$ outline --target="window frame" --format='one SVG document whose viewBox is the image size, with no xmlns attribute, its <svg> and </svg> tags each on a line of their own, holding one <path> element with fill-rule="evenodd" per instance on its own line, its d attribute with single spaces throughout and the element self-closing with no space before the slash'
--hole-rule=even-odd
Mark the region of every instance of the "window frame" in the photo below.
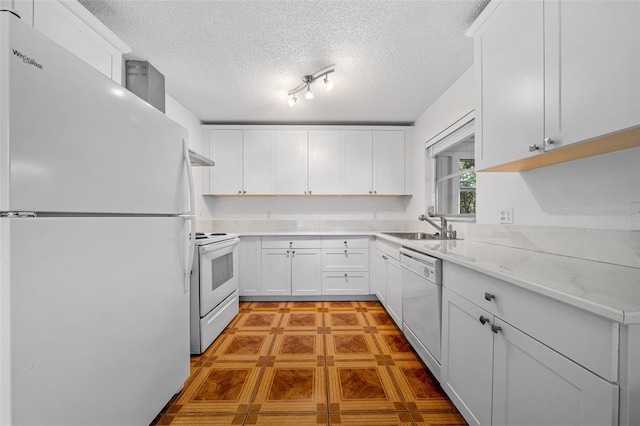
<svg viewBox="0 0 640 426">
<path fill-rule="evenodd" d="M 438 179 L 437 174 L 437 164 L 436 157 L 451 148 L 475 135 L 475 129 L 474 111 L 473 110 L 444 131 L 437 135 L 426 143 L 426 154 L 425 163 L 427 168 L 430 172 L 431 188 L 430 194 L 426 194 L 428 201 L 430 198 L 430 205 L 425 206 L 427 211 L 433 211 L 436 215 L 452 221 L 456 221 L 475 222 L 477 213 L 472 214 L 448 213 L 442 213 L 438 211 L 439 207 L 439 192 L 438 183 L 446 179 L 452 179 L 470 171 L 475 172 L 475 167 L 464 172 L 457 172 L 449 174 Z M 450 156 L 455 158 L 458 165 L 461 158 L 468 158 L 471 153 L 475 161 L 475 151 L 464 151 L 452 152 Z M 459 185 L 452 185 L 455 189 L 457 208 L 459 212 L 459 202 L 460 190 Z"/>
</svg>

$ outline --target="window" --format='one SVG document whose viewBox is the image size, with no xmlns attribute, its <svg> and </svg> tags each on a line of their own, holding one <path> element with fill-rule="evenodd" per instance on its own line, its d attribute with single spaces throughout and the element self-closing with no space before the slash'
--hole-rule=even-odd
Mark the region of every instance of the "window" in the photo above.
<svg viewBox="0 0 640 426">
<path fill-rule="evenodd" d="M 428 141 L 427 158 L 427 170 L 430 170 L 433 184 L 431 197 L 428 197 L 436 215 L 444 216 L 449 218 L 474 219 L 476 211 L 476 188 L 474 122 L 472 118 L 457 129 L 438 139 L 434 142 Z"/>
</svg>

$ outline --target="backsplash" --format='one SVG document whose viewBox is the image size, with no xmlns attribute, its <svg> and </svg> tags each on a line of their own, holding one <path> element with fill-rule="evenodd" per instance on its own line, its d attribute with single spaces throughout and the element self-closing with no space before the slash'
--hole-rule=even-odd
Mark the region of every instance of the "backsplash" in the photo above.
<svg viewBox="0 0 640 426">
<path fill-rule="evenodd" d="M 520 226 L 467 224 L 464 231 L 465 239 L 499 245 L 584 259 L 632 267 L 640 269 L 640 232 L 552 227 L 536 227 Z"/>
<path fill-rule="evenodd" d="M 402 231 L 423 230 L 419 221 L 386 220 L 274 220 L 214 220 L 210 221 L 198 221 L 197 227 L 198 231 L 205 232 L 224 232 L 241 233 L 264 232 L 359 232 Z"/>
<path fill-rule="evenodd" d="M 491 244 L 596 261 L 632 267 L 640 269 L 640 232 L 632 231 L 616 231 L 572 228 L 494 225 L 487 225 L 451 222 L 459 238 Z M 230 232 L 234 233 L 269 232 L 346 232 L 418 231 L 435 232 L 429 224 L 415 220 L 259 220 L 214 220 L 212 221 L 198 221 L 197 229 L 201 232 Z"/>
</svg>

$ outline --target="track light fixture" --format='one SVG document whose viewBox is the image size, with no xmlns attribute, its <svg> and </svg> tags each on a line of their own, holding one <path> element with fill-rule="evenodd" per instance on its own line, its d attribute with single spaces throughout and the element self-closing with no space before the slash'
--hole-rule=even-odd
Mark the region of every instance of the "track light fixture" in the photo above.
<svg viewBox="0 0 640 426">
<path fill-rule="evenodd" d="M 297 101 L 296 94 L 306 89 L 305 99 L 314 99 L 314 94 L 311 89 L 311 85 L 317 80 L 323 77 L 324 84 L 327 91 L 331 90 L 333 86 L 333 82 L 329 80 L 328 75 L 331 73 L 335 72 L 335 65 L 331 65 L 326 67 L 311 75 L 306 75 L 302 77 L 303 84 L 295 88 L 288 91 L 288 106 L 293 107 Z"/>
</svg>

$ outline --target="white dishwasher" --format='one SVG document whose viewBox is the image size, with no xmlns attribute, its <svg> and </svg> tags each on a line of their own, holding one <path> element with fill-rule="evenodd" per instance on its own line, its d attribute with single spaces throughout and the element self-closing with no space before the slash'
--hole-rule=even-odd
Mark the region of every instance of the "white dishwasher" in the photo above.
<svg viewBox="0 0 640 426">
<path fill-rule="evenodd" d="M 442 290 L 441 280 L 442 260 L 402 247 L 400 251 L 400 258 L 402 270 L 402 293 L 403 331 L 407 339 L 438 381 L 440 381 L 441 361 L 441 312 Z"/>
</svg>

